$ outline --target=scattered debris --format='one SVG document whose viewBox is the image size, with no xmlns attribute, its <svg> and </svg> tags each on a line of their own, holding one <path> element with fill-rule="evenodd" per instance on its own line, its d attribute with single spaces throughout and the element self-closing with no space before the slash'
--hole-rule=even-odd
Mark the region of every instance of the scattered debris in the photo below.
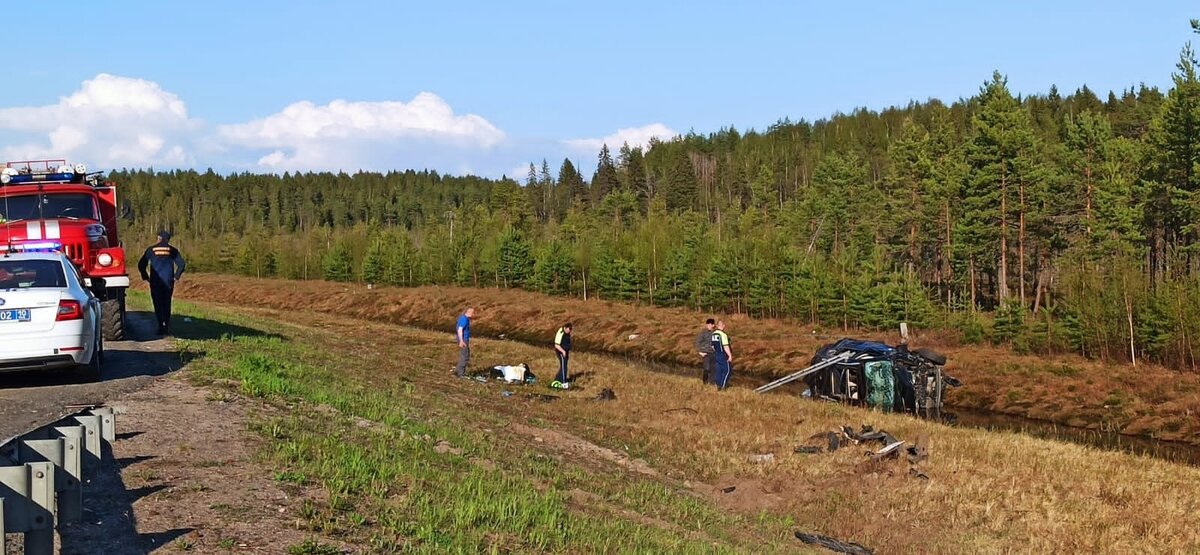
<svg viewBox="0 0 1200 555">
<path fill-rule="evenodd" d="M 908 457 L 908 461 L 910 465 L 920 465 L 928 459 L 928 446 L 929 438 L 928 434 L 923 432 L 919 434 L 916 443 L 907 449 Z"/>
<path fill-rule="evenodd" d="M 875 452 L 868 452 L 868 456 L 875 460 L 896 459 L 899 457 L 899 448 L 904 445 L 905 441 L 896 441 L 887 445 L 881 449 Z"/>
<path fill-rule="evenodd" d="M 760 454 L 750 455 L 748 458 L 749 462 L 762 464 L 769 463 L 774 461 L 774 453 L 767 453 L 765 454 Z"/>
<path fill-rule="evenodd" d="M 849 439 L 832 432 L 829 432 L 825 434 L 828 444 L 828 451 L 833 452 L 840 448 L 842 445 L 850 443 L 846 439 Z"/>
<path fill-rule="evenodd" d="M 560 398 L 558 396 L 536 393 L 528 393 L 526 396 L 527 399 L 540 401 L 545 402 L 549 402 L 558 400 Z"/>
<path fill-rule="evenodd" d="M 726 494 L 731 493 L 737 489 L 737 486 L 729 486 L 724 488 L 723 489 L 722 487 L 721 492 Z"/>
<path fill-rule="evenodd" d="M 796 531 L 794 536 L 804 543 L 810 545 L 816 545 L 838 553 L 842 553 L 854 555 L 874 555 L 871 550 L 859 544 L 850 542 L 845 542 L 829 537 L 816 534 L 808 534 Z"/>
<path fill-rule="evenodd" d="M 641 336 L 640 335 L 635 333 L 629 335 L 628 338 L 629 341 L 633 341 L 639 338 Z"/>
<path fill-rule="evenodd" d="M 612 389 L 608 388 L 603 388 L 599 394 L 593 400 L 600 401 L 609 401 L 616 400 L 616 396 Z"/>
<path fill-rule="evenodd" d="M 843 447 L 868 443 L 876 443 L 882 446 L 865 452 L 868 458 L 860 467 L 860 471 L 866 473 L 885 472 L 890 476 L 895 474 L 880 463 L 886 460 L 899 460 L 902 453 L 906 454 L 905 459 L 909 466 L 909 475 L 920 479 L 929 480 L 924 464 L 929 456 L 929 437 L 927 433 L 919 434 L 916 442 L 912 444 L 898 439 L 886 431 L 873 429 L 871 425 L 863 425 L 859 431 L 850 426 L 842 426 L 839 430 L 814 434 L 803 443 L 795 447 L 793 452 L 797 454 L 818 454 L 826 452 L 833 452 Z"/>
<path fill-rule="evenodd" d="M 510 397 L 514 394 L 513 393 L 512 391 L 508 391 L 506 390 L 501 392 L 502 397 Z"/>
</svg>

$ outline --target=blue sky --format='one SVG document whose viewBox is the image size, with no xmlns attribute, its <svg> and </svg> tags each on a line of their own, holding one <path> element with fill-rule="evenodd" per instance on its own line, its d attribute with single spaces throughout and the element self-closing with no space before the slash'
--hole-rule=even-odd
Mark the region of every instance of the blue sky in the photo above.
<svg viewBox="0 0 1200 555">
<path fill-rule="evenodd" d="M 762 128 L 785 116 L 814 119 L 864 106 L 873 109 L 929 98 L 952 100 L 973 95 L 995 68 L 1006 74 L 1016 92 L 1044 92 L 1053 83 L 1066 93 L 1084 84 L 1102 93 L 1143 83 L 1166 88 L 1181 45 L 1194 38 L 1187 20 L 1200 14 L 1194 2 L 1157 2 L 1149 9 L 1130 2 L 866 2 L 851 4 L 784 2 L 461 2 L 442 5 L 389 2 L 25 2 L 5 7 L 5 85 L 0 91 L 0 155 L 8 157 L 66 156 L 96 166 L 214 167 L 222 171 L 425 167 L 495 176 L 547 157 L 555 169 L 565 155 L 591 169 L 598 141 L 637 141 L 692 129 L 705 133 L 726 125 Z"/>
</svg>

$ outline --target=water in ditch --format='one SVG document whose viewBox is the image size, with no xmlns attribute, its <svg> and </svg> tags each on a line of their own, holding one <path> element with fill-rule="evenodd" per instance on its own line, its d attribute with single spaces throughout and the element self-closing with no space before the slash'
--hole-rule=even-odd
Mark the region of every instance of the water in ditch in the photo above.
<svg viewBox="0 0 1200 555">
<path fill-rule="evenodd" d="M 947 405 L 939 420 L 948 425 L 994 431 L 1016 432 L 1038 438 L 1070 442 L 1105 450 L 1126 452 L 1193 466 L 1200 466 L 1200 446 L 1180 442 L 1160 440 L 1144 436 L 1131 436 L 1113 432 L 1068 426 L 1046 421 L 1005 414 Z M 626 356 L 618 358 L 649 368 L 654 371 L 678 375 L 699 377 L 699 368 Z M 735 373 L 733 385 L 740 387 L 756 387 L 769 381 L 758 376 Z M 799 395 L 803 388 L 793 384 L 779 389 L 777 394 Z"/>
</svg>

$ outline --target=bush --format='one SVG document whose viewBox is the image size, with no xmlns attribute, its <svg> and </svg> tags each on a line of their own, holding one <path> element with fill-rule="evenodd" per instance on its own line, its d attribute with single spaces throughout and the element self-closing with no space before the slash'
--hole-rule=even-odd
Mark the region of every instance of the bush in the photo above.
<svg viewBox="0 0 1200 555">
<path fill-rule="evenodd" d="M 981 343 L 987 339 L 987 333 L 982 319 L 976 313 L 965 313 L 959 318 L 959 322 L 955 326 L 960 332 L 960 341 L 964 344 L 976 344 Z"/>
<path fill-rule="evenodd" d="M 1025 317 L 1027 312 L 1024 306 L 1014 301 L 1006 301 L 996 313 L 991 340 L 997 344 L 1011 342 L 1021 337 L 1025 328 Z"/>
</svg>

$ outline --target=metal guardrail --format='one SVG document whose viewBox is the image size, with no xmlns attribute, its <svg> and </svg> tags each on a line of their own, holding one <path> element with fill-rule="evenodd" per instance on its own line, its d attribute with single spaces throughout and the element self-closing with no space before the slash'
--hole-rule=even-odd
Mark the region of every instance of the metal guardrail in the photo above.
<svg viewBox="0 0 1200 555">
<path fill-rule="evenodd" d="M 55 531 L 62 524 L 79 522 L 82 518 L 82 484 L 84 476 L 99 471 L 102 463 L 104 442 L 115 442 L 115 415 L 112 408 L 95 408 L 68 416 L 58 421 L 0 443 L 0 555 L 5 555 L 5 534 L 24 533 L 24 551 L 26 555 L 53 555 Z"/>
</svg>

